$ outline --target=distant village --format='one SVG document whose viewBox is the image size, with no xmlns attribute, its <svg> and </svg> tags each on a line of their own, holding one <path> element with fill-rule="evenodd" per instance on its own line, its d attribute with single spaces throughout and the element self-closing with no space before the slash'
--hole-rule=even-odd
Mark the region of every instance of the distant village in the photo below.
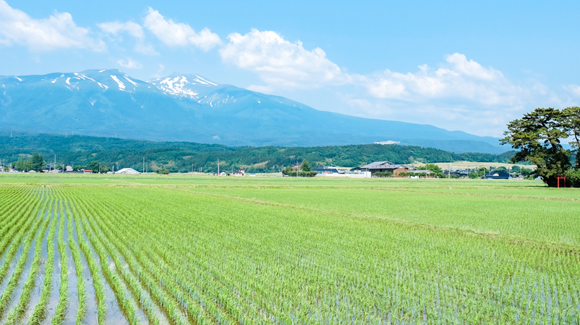
<svg viewBox="0 0 580 325">
<path fill-rule="evenodd" d="M 341 167 L 329 166 L 308 168 L 309 176 L 323 177 L 368 178 L 390 177 L 399 178 L 444 178 L 519 179 L 530 178 L 533 170 L 526 168 L 522 168 L 516 165 L 508 168 L 502 166 L 492 167 L 451 168 L 452 163 L 445 163 L 450 166 L 446 169 L 441 168 L 436 164 L 428 164 L 416 167 L 411 165 L 395 164 L 388 161 L 379 161 L 358 167 Z M 144 170 L 140 171 L 132 168 L 122 168 L 118 170 L 108 169 L 101 170 L 98 164 L 91 169 L 81 166 L 59 165 L 50 165 L 45 163 L 42 170 L 31 168 L 19 168 L 29 170 L 19 170 L 16 164 L 0 165 L 0 172 L 21 173 L 38 173 L 94 174 L 99 173 L 104 174 L 135 175 L 149 172 Z M 220 176 L 233 176 L 237 177 L 248 176 L 256 176 L 256 174 L 248 174 L 242 169 L 229 171 L 219 171 L 215 173 L 204 173 Z M 286 168 L 295 172 L 293 174 L 282 172 L 282 176 L 301 176 L 301 165 Z M 154 172 L 161 174 L 170 174 L 167 169 L 159 169 Z"/>
</svg>

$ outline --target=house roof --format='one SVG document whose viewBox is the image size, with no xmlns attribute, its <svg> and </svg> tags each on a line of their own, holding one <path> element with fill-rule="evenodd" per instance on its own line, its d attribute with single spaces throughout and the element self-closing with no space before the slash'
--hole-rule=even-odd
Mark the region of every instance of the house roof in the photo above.
<svg viewBox="0 0 580 325">
<path fill-rule="evenodd" d="M 381 161 L 379 162 L 374 162 L 361 167 L 361 169 L 395 169 L 400 168 L 406 166 L 395 164 L 390 163 L 392 162 L 386 161 Z"/>
</svg>

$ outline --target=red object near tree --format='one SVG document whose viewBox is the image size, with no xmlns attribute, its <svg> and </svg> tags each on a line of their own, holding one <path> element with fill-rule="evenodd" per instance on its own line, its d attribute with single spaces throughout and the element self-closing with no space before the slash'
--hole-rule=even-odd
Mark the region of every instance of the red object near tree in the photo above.
<svg viewBox="0 0 580 325">
<path fill-rule="evenodd" d="M 559 189 L 560 185 L 559 187 L 560 183 L 560 180 L 563 180 L 564 182 L 564 186 L 563 186 L 565 189 L 566 185 L 566 177 L 564 176 L 559 176 L 555 177 L 557 178 L 557 186 Z"/>
</svg>

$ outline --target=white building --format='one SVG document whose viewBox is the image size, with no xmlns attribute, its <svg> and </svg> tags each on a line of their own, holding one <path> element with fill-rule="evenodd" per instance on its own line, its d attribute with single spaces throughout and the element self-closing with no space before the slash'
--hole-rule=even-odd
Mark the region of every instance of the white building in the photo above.
<svg viewBox="0 0 580 325">
<path fill-rule="evenodd" d="M 131 168 L 124 168 L 115 172 L 115 174 L 140 174 L 139 172 Z"/>
</svg>

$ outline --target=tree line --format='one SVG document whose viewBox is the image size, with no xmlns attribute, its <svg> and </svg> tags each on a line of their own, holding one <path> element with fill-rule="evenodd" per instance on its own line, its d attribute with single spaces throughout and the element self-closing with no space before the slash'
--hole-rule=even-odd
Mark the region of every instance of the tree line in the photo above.
<svg viewBox="0 0 580 325">
<path fill-rule="evenodd" d="M 514 153 L 510 151 L 500 155 L 480 153 L 454 153 L 432 148 L 424 148 L 416 146 L 386 145 L 375 144 L 314 147 L 231 147 L 216 145 L 176 142 L 156 142 L 83 136 L 68 136 L 42 135 L 26 134 L 13 137 L 0 136 L 0 158 L 9 161 L 16 161 L 23 154 L 37 152 L 46 156 L 57 155 L 57 164 L 76 166 L 84 166 L 94 170 L 98 168 L 89 167 L 92 161 L 98 162 L 101 170 L 106 169 L 130 167 L 140 171 L 144 169 L 150 171 L 165 169 L 171 172 L 184 172 L 199 171 L 209 173 L 217 173 L 217 161 L 220 160 L 220 170 L 230 172 L 242 169 L 250 173 L 263 172 L 281 172 L 286 166 L 298 166 L 306 159 L 312 167 L 331 166 L 357 167 L 376 161 L 390 161 L 397 164 L 445 162 L 461 161 L 498 162 L 507 163 Z"/>
</svg>

